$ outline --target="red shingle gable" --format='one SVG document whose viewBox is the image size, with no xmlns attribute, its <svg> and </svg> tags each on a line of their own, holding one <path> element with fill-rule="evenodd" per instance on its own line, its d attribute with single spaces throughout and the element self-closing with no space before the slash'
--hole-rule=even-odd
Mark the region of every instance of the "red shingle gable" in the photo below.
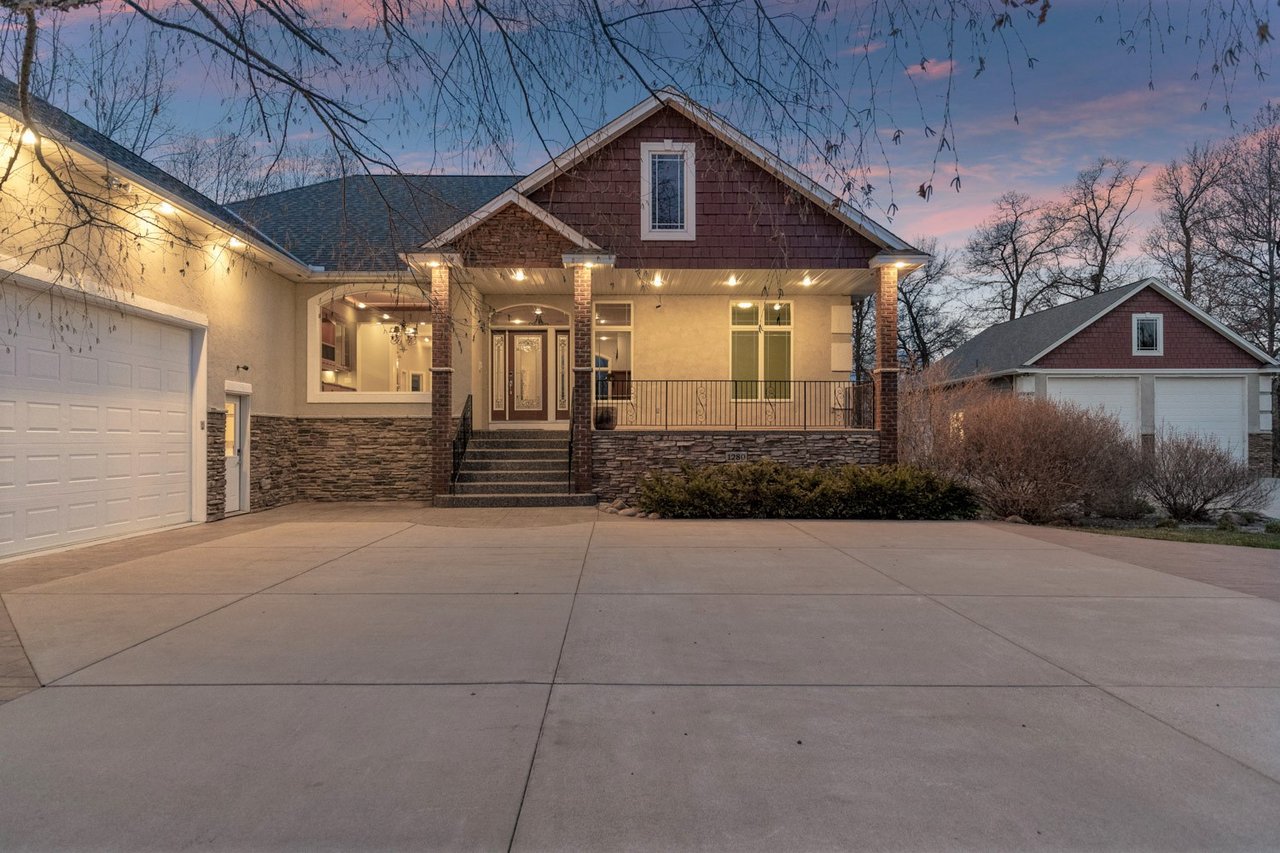
<svg viewBox="0 0 1280 853">
<path fill-rule="evenodd" d="M 1143 369 L 1256 368 L 1262 363 L 1226 337 L 1160 293 L 1148 288 L 1136 294 L 1035 362 L 1035 367 L 1075 369 Z M 1163 314 L 1163 356 L 1136 356 L 1132 354 L 1132 315 L 1138 313 Z"/>
<path fill-rule="evenodd" d="M 616 256 L 618 268 L 866 268 L 879 247 L 815 203 L 670 107 L 664 107 L 528 195 L 530 199 Z M 640 142 L 663 141 L 695 142 L 696 184 L 696 241 L 640 240 Z"/>
</svg>

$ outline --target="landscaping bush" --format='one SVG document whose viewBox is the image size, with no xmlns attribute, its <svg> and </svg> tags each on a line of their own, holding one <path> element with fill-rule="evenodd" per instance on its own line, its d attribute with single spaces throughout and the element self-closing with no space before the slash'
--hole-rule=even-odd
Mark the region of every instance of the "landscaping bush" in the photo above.
<svg viewBox="0 0 1280 853">
<path fill-rule="evenodd" d="M 1034 523 L 1089 514 L 1140 515 L 1143 508 L 1137 494 L 1141 471 L 1137 444 L 1115 419 L 1103 413 L 1043 399 L 1030 398 L 983 383 L 967 383 L 943 389 L 927 377 L 909 385 L 904 397 L 903 450 L 907 463 L 945 475 L 971 487 L 986 510 L 997 517 L 1018 516 Z"/>
<path fill-rule="evenodd" d="M 1271 487 L 1249 469 L 1247 464 L 1219 446 L 1213 439 L 1196 434 L 1164 433 L 1158 436 L 1153 451 L 1144 462 L 1142 470 L 1142 485 L 1151 498 L 1173 518 L 1184 521 L 1203 520 L 1214 514 L 1235 510 L 1252 510 L 1262 507 L 1270 497 Z"/>
<path fill-rule="evenodd" d="M 682 467 L 680 473 L 652 473 L 641 482 L 638 504 L 643 510 L 674 518 L 799 518 L 822 519 L 946 519 L 974 517 L 978 506 L 970 489 L 938 474 L 907 467 L 870 467 L 800 468 L 767 460 L 763 462 Z"/>
</svg>

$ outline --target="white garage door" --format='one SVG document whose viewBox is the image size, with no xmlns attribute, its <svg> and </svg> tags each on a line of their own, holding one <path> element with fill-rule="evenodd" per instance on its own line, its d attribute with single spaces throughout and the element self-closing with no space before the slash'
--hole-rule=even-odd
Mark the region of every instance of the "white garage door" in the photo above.
<svg viewBox="0 0 1280 853">
<path fill-rule="evenodd" d="M 1246 386 L 1244 378 L 1230 377 L 1196 377 L 1192 378 L 1156 378 L 1155 383 L 1155 409 L 1157 430 L 1202 434 L 1216 439 L 1222 447 L 1229 449 L 1242 460 L 1247 454 L 1246 414 Z"/>
<path fill-rule="evenodd" d="M 1086 409 L 1100 409 L 1115 417 L 1136 437 L 1139 432 L 1139 386 L 1137 377 L 1051 377 L 1047 379 L 1048 396 L 1052 399 L 1068 402 Z"/>
<path fill-rule="evenodd" d="M 191 332 L 141 317 L 90 310 L 95 333 L 71 335 L 72 349 L 55 343 L 47 329 L 27 325 L 0 347 L 0 556 L 155 528 L 191 520 Z M 74 321 L 83 327 L 84 316 Z"/>
</svg>

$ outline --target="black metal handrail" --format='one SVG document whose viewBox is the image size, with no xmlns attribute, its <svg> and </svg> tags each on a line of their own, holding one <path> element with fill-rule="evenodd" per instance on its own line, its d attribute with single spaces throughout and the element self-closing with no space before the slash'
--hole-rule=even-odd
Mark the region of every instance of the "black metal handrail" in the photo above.
<svg viewBox="0 0 1280 853">
<path fill-rule="evenodd" d="M 574 493 L 574 448 L 575 444 L 574 439 L 575 430 L 571 421 L 568 432 L 569 433 L 568 444 L 568 460 L 567 473 L 568 493 Z"/>
<path fill-rule="evenodd" d="M 466 452 L 472 432 L 473 397 L 469 394 L 464 405 L 462 413 L 452 445 L 453 462 L 450 483 L 450 492 L 454 492 L 464 456 Z"/>
<path fill-rule="evenodd" d="M 874 383 L 821 380 L 630 380 L 624 384 L 609 386 L 605 394 L 597 387 L 593 407 L 593 423 L 598 412 L 611 409 L 617 429 L 651 429 L 798 430 L 869 429 L 874 425 Z"/>
</svg>

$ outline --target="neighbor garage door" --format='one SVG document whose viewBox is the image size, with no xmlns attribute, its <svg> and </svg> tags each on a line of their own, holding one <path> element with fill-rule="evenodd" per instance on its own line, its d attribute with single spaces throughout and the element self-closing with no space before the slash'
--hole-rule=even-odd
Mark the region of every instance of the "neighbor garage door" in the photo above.
<svg viewBox="0 0 1280 853">
<path fill-rule="evenodd" d="M 45 326 L 25 323 L 0 351 L 0 556 L 171 525 L 191 519 L 191 413 L 192 383 L 190 331 L 141 317 L 92 310 L 90 317 L 76 316 L 73 321 L 79 329 L 93 322 L 93 331 L 69 333 L 69 344 L 55 342 Z M 34 307 L 27 319 L 36 320 Z"/>
<path fill-rule="evenodd" d="M 1210 437 L 1242 459 L 1247 455 L 1246 414 L 1246 384 L 1242 377 L 1190 377 L 1184 378 L 1156 378 L 1155 383 L 1155 415 L 1157 430 L 1202 434 Z"/>
<path fill-rule="evenodd" d="M 1086 409 L 1100 409 L 1117 418 L 1126 429 L 1136 437 L 1139 432 L 1139 386 L 1137 377 L 1051 377 L 1046 380 L 1049 398 L 1071 403 Z"/>
</svg>

